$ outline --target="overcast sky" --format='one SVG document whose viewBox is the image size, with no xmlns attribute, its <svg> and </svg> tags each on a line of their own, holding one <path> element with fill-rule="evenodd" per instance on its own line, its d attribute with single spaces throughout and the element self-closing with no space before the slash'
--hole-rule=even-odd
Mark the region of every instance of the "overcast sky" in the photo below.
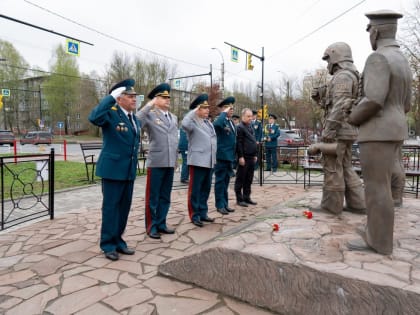
<svg viewBox="0 0 420 315">
<path fill-rule="evenodd" d="M 178 75 L 209 73 L 209 65 L 213 63 L 214 79 L 219 80 L 222 57 L 219 52 L 210 48 L 217 47 L 223 56 L 225 64 L 225 80 L 228 87 L 234 80 L 257 84 L 261 79 L 261 63 L 254 58 L 254 71 L 245 71 L 246 55 L 240 54 L 238 63 L 230 62 L 230 47 L 223 42 L 229 42 L 261 56 L 264 46 L 265 64 L 265 82 L 274 82 L 280 80 L 282 76 L 303 77 L 307 72 L 327 65 L 320 59 L 327 45 L 337 41 L 347 42 L 352 47 L 355 64 L 361 72 L 365 61 L 371 50 L 366 29 L 368 21 L 364 13 L 381 9 L 390 9 L 405 13 L 413 7 L 413 0 L 354 0 L 340 1 L 334 0 L 262 0 L 258 1 L 242 0 L 127 0 L 123 1 L 97 0 L 0 0 L 0 10 L 1 14 L 95 44 L 91 46 L 82 43 L 78 63 L 81 71 L 87 73 L 94 70 L 102 75 L 114 51 L 125 52 L 131 56 L 138 54 L 146 59 L 154 56 L 152 52 L 172 58 L 168 62 L 177 64 Z M 65 38 L 0 18 L 0 38 L 12 43 L 30 65 L 48 70 L 53 50 L 60 43 L 65 44 Z M 350 11 L 308 37 L 301 39 L 353 7 Z M 114 37 L 144 49 L 135 48 L 106 36 Z"/>
</svg>

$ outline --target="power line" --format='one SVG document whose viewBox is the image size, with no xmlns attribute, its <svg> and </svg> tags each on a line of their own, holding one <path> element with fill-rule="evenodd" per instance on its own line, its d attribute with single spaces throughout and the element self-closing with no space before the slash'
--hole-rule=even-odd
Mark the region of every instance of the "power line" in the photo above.
<svg viewBox="0 0 420 315">
<path fill-rule="evenodd" d="M 113 40 L 124 44 L 151 54 L 155 55 L 171 60 L 207 69 L 209 67 L 205 66 L 196 64 L 183 60 L 168 56 L 161 54 L 156 52 L 136 45 L 107 34 L 88 26 L 80 23 L 64 16 L 50 10 L 34 3 L 28 0 L 23 0 L 27 3 L 47 12 L 65 20 L 72 23 L 96 33 Z"/>
<path fill-rule="evenodd" d="M 96 81 L 107 82 L 106 80 L 98 79 L 94 79 L 87 77 L 85 77 L 70 75 L 62 73 L 51 72 L 42 70 L 24 67 L 17 66 L 8 64 L 0 63 L 1 66 L 5 66 L 18 69 L 31 71 L 35 72 L 39 72 L 49 74 L 67 77 L 71 78 L 75 78 L 85 80 Z"/>
<path fill-rule="evenodd" d="M 271 58 L 276 55 L 282 53 L 286 51 L 297 44 L 301 42 L 312 35 L 325 27 L 338 19 L 346 14 L 366 1 L 367 0 L 362 0 L 353 6 L 343 12 L 337 16 L 323 24 L 314 30 L 307 34 L 303 36 L 294 42 L 289 45 L 289 46 L 282 50 L 274 53 L 268 57 L 266 59 Z"/>
</svg>

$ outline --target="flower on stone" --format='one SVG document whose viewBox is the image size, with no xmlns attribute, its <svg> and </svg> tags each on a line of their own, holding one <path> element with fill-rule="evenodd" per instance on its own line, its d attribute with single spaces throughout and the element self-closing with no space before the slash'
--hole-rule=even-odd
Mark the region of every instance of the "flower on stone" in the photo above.
<svg viewBox="0 0 420 315">
<path fill-rule="evenodd" d="M 272 224 L 272 230 L 276 232 L 280 231 L 279 230 L 279 224 L 275 223 L 276 224 Z"/>
<path fill-rule="evenodd" d="M 304 211 L 303 214 L 307 219 L 312 219 L 313 215 L 314 214 L 310 211 Z"/>
</svg>

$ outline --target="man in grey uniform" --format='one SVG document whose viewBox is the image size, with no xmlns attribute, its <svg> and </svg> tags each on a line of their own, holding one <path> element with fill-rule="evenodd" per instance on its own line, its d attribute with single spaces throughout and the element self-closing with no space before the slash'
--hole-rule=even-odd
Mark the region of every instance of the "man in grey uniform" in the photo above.
<svg viewBox="0 0 420 315">
<path fill-rule="evenodd" d="M 354 250 L 372 249 L 378 253 L 387 255 L 392 253 L 393 245 L 394 209 L 393 190 L 401 191 L 405 177 L 404 170 L 400 162 L 400 153 L 403 142 L 408 136 L 407 131 L 407 124 L 405 114 L 410 110 L 412 75 L 408 62 L 401 51 L 396 41 L 397 21 L 402 15 L 392 11 L 383 10 L 365 14 L 370 20 L 367 28 L 373 52 L 366 61 L 363 76 L 363 98 L 353 110 L 349 117 L 349 122 L 359 126 L 359 132 L 358 141 L 360 145 L 360 157 L 363 177 L 365 185 L 365 194 L 367 210 L 367 225 L 362 239 L 349 241 L 347 245 L 349 249 Z"/>
<path fill-rule="evenodd" d="M 169 112 L 170 102 L 170 86 L 166 83 L 162 83 L 156 87 L 149 93 L 148 98 L 152 100 L 146 104 L 137 114 L 142 126 L 148 134 L 149 138 L 149 150 L 146 163 L 147 169 L 147 178 L 145 200 L 145 221 L 147 234 L 152 238 L 156 239 L 160 239 L 160 233 L 169 234 L 173 234 L 174 230 L 168 227 L 166 223 L 166 219 L 169 209 L 171 201 L 171 195 L 174 173 L 178 154 L 177 150 L 178 144 L 178 132 L 177 117 L 173 114 Z"/>
</svg>

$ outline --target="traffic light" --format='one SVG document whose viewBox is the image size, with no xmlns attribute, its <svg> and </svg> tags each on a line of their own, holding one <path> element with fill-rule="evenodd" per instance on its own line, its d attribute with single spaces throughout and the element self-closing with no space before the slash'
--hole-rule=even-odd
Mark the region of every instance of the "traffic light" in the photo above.
<svg viewBox="0 0 420 315">
<path fill-rule="evenodd" d="M 3 107 L 3 95 L 0 95 L 0 111 Z"/>
<path fill-rule="evenodd" d="M 251 54 L 247 54 L 247 70 L 251 70 L 252 71 L 254 67 L 252 64 L 252 56 Z"/>
</svg>

